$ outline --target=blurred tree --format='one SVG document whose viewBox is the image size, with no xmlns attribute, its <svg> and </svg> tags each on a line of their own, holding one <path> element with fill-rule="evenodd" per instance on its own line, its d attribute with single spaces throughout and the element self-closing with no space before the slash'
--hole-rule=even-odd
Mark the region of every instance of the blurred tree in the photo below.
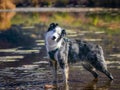
<svg viewBox="0 0 120 90">
<path fill-rule="evenodd" d="M 39 1 L 40 1 L 42 0 L 37 1 L 39 0 L 32 0 L 32 5 L 36 7 L 39 7 Z"/>
<path fill-rule="evenodd" d="M 14 2 L 13 4 L 13 0 L 0 0 L 0 9 L 14 9 L 15 7 Z"/>
<path fill-rule="evenodd" d="M 69 0 L 56 0 L 55 6 L 58 7 L 65 7 L 69 2 Z"/>
<path fill-rule="evenodd" d="M 6 2 L 10 3 L 14 2 L 15 3 L 17 7 L 31 7 L 29 6 L 34 7 L 68 7 L 66 6 L 75 7 L 79 7 L 83 6 L 92 7 L 112 7 L 117 8 L 115 7 L 120 7 L 120 0 L 0 0 L 0 6 L 1 4 L 1 3 Z"/>
<path fill-rule="evenodd" d="M 4 30 L 8 29 L 11 25 L 11 20 L 12 18 L 15 14 L 15 12 L 0 12 L 0 30 Z"/>
<path fill-rule="evenodd" d="M 15 15 L 15 12 L 0 12 L 0 29 L 3 30 L 4 30 L 10 27 L 11 25 L 11 20 L 10 22 L 11 18 Z M 14 9 L 15 8 L 15 4 L 14 6 L 13 0 L 0 0 L 0 9 Z"/>
<path fill-rule="evenodd" d="M 78 0 L 69 0 L 69 5 L 68 6 L 72 7 L 78 4 Z"/>
<path fill-rule="evenodd" d="M 16 7 L 26 7 L 31 6 L 31 0 L 14 0 L 14 2 L 16 5 Z"/>
<path fill-rule="evenodd" d="M 45 7 L 47 6 L 50 7 L 55 5 L 53 4 L 55 4 L 57 0 L 39 0 L 39 3 L 41 7 Z"/>
<path fill-rule="evenodd" d="M 74 6 L 77 7 L 75 6 L 80 7 L 86 5 L 87 5 L 88 1 L 89 0 L 69 0 L 69 5 L 67 6 Z"/>
<path fill-rule="evenodd" d="M 95 5 L 95 1 L 93 0 L 88 0 L 88 2 L 87 6 L 90 7 L 94 7 Z"/>
<path fill-rule="evenodd" d="M 112 7 L 113 8 L 120 7 L 120 0 L 88 0 L 88 2 L 87 6 L 94 7 Z"/>
</svg>

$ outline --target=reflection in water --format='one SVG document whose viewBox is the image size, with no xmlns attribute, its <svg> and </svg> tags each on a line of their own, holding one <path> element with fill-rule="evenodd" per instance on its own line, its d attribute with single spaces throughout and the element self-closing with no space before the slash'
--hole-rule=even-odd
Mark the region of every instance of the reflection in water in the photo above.
<svg viewBox="0 0 120 90">
<path fill-rule="evenodd" d="M 86 89 L 91 90 L 96 90 L 97 86 L 96 88 L 97 80 L 94 80 L 90 82 L 85 86 L 86 87 L 82 89 L 84 90 L 88 90 Z"/>
<path fill-rule="evenodd" d="M 72 90 L 77 90 L 81 89 L 79 90 L 109 90 L 109 88 L 111 85 L 112 81 L 110 81 L 110 80 L 102 84 L 104 85 L 100 86 L 97 86 L 98 80 L 94 80 L 90 82 L 86 85 L 82 87 L 80 85 L 80 88 L 78 89 L 77 85 L 76 87 L 77 83 L 75 86 L 70 82 L 64 85 L 63 86 L 62 88 L 59 84 L 58 82 L 56 85 L 57 88 L 51 89 L 49 90 L 71 90 L 70 88 L 72 88 Z M 70 83 L 70 86 L 69 84 Z M 79 84 L 80 84 L 80 83 L 79 82 Z"/>
<path fill-rule="evenodd" d="M 15 12 L 0 12 L 0 30 L 5 30 L 9 28 L 10 28 L 11 24 L 11 20 L 12 18 L 15 14 Z"/>
<path fill-rule="evenodd" d="M 10 21 L 15 14 L 15 12 L 0 12 L 0 31 L 2 29 L 3 30 L 7 29 L 11 26 L 11 22 Z M 12 0 L 0 0 L 0 8 L 1 10 L 10 9 L 15 9 L 15 5 L 13 4 Z"/>
<path fill-rule="evenodd" d="M 69 90 L 69 87 L 68 82 L 65 86 L 65 90 Z"/>
<path fill-rule="evenodd" d="M 55 87 L 57 87 L 49 90 L 70 90 L 69 87 L 69 83 L 67 83 L 61 86 L 60 83 L 56 83 Z M 46 90 L 48 90 L 47 88 Z"/>
<path fill-rule="evenodd" d="M 92 81 L 85 86 L 86 87 L 82 89 L 85 90 L 109 90 L 109 88 L 111 84 L 112 81 L 108 80 L 110 81 L 105 82 L 103 86 L 97 87 L 97 82 L 99 81 L 94 80 Z"/>
</svg>

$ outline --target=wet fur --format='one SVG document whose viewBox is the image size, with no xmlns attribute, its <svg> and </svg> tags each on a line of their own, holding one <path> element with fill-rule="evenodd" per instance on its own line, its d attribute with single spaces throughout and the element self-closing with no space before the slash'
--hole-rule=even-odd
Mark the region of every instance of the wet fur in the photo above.
<svg viewBox="0 0 120 90">
<path fill-rule="evenodd" d="M 96 78 L 98 77 L 98 75 L 95 70 L 97 70 L 103 73 L 111 80 L 113 80 L 113 76 L 108 72 L 106 62 L 105 62 L 103 50 L 101 46 L 99 45 L 92 44 L 84 41 L 76 40 L 74 40 L 70 42 L 69 57 L 69 62 L 75 62 L 80 61 L 82 62 L 82 66 L 87 70 Z"/>
<path fill-rule="evenodd" d="M 57 78 L 57 65 L 58 63 L 61 68 L 63 72 L 64 82 L 67 83 L 69 74 L 69 65 L 67 64 L 71 63 L 74 63 L 79 61 L 81 62 L 83 67 L 91 73 L 94 77 L 94 78 L 98 78 L 98 75 L 95 70 L 97 70 L 103 73 L 111 80 L 113 80 L 113 79 L 112 75 L 108 72 L 106 63 L 105 62 L 103 50 L 101 46 L 99 45 L 95 45 L 84 41 L 78 40 L 70 40 L 65 38 L 66 33 L 64 29 L 63 31 L 62 31 L 60 36 L 56 42 L 59 43 L 60 40 L 60 43 L 61 41 L 60 46 L 58 50 L 55 54 L 55 56 L 54 54 L 55 60 L 50 60 L 50 65 L 53 72 L 54 77 L 53 81 L 56 82 Z M 52 30 L 57 26 L 59 25 L 57 24 L 52 23 L 49 28 L 47 32 L 51 31 Z M 47 39 L 46 40 L 47 42 Z"/>
</svg>

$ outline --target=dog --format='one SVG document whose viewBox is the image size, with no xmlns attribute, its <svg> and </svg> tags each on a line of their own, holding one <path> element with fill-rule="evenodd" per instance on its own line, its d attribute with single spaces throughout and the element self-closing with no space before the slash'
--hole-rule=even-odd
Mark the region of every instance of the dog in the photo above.
<svg viewBox="0 0 120 90">
<path fill-rule="evenodd" d="M 97 70 L 103 73 L 111 80 L 113 80 L 113 78 L 112 74 L 108 72 L 106 63 L 105 62 L 103 50 L 101 46 L 100 45 L 96 45 L 80 40 L 71 40 L 66 37 L 66 30 L 62 28 L 56 23 L 51 23 L 45 35 L 45 44 L 48 56 L 49 56 L 50 60 L 49 59 L 50 66 L 52 70 L 54 76 L 53 81 L 54 84 L 57 80 L 57 65 L 59 64 L 60 68 L 61 67 L 63 74 L 63 79 L 66 84 L 68 82 L 69 72 L 69 63 L 74 63 L 79 61 L 81 62 L 83 67 L 91 73 L 94 77 L 96 79 L 98 78 L 98 74 L 96 73 L 96 69 Z"/>
</svg>

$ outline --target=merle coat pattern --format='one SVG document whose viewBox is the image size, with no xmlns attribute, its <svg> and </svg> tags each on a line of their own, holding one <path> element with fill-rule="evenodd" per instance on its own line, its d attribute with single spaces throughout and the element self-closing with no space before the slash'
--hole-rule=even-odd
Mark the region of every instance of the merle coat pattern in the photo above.
<svg viewBox="0 0 120 90">
<path fill-rule="evenodd" d="M 57 79 L 57 63 L 61 67 L 63 71 L 63 75 L 65 83 L 67 83 L 69 74 L 69 63 L 72 63 L 80 61 L 81 62 L 83 67 L 87 70 L 96 78 L 98 78 L 98 74 L 96 73 L 96 69 L 97 70 L 103 73 L 111 80 L 113 80 L 113 79 L 112 75 L 108 72 L 106 63 L 105 62 L 103 50 L 101 46 L 99 45 L 92 44 L 84 41 L 78 40 L 72 40 L 65 38 L 66 34 L 65 30 L 58 26 L 58 24 L 52 23 L 49 28 L 47 32 L 47 33 L 51 33 L 47 35 L 46 34 L 46 39 L 45 39 L 47 51 L 50 58 L 51 58 L 50 62 L 50 66 L 52 67 L 54 78 L 54 83 Z M 59 28 L 59 32 L 60 31 L 56 37 L 55 34 Z M 52 37 L 50 38 L 49 36 L 49 39 L 53 39 L 50 41 L 49 41 L 47 37 L 50 35 Z M 51 52 L 55 52 L 51 55 L 53 55 L 53 59 L 50 54 Z M 51 41 L 53 40 L 54 45 L 51 45 Z M 56 46 L 56 47 L 53 46 L 57 45 Z M 51 48 L 52 46 L 52 50 Z"/>
</svg>

